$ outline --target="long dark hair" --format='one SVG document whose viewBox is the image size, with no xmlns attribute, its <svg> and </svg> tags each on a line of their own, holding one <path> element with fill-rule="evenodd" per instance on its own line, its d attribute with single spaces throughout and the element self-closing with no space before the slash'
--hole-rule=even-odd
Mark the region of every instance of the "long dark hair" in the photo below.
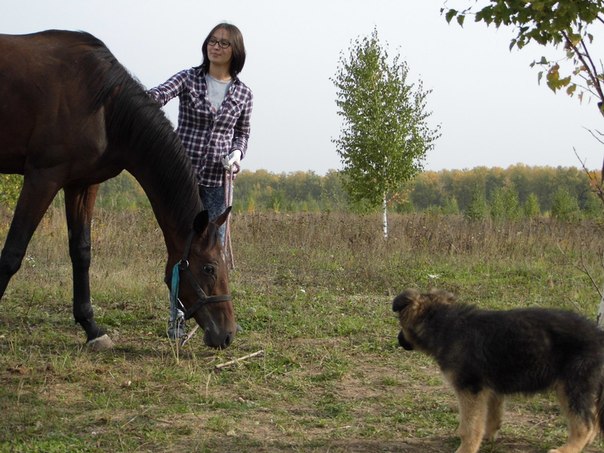
<svg viewBox="0 0 604 453">
<path fill-rule="evenodd" d="M 243 37 L 239 29 L 234 25 L 227 23 L 220 23 L 211 30 L 205 39 L 202 46 L 203 60 L 201 67 L 205 73 L 209 72 L 210 63 L 207 50 L 208 43 L 213 34 L 219 29 L 225 29 L 229 34 L 229 40 L 231 44 L 232 52 L 232 56 L 229 71 L 232 78 L 236 78 L 243 68 L 245 63 L 246 55 Z"/>
</svg>

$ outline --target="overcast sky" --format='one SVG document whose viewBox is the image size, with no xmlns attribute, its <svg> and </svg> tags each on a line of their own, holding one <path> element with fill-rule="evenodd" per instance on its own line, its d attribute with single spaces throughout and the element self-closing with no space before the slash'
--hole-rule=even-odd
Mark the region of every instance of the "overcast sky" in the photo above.
<svg viewBox="0 0 604 453">
<path fill-rule="evenodd" d="M 88 31 L 102 39 L 124 65 L 147 87 L 155 86 L 182 69 L 201 64 L 201 42 L 216 23 L 226 21 L 237 25 L 243 33 L 247 51 L 247 62 L 240 77 L 253 91 L 255 100 L 249 149 L 242 168 L 251 170 L 264 169 L 275 173 L 311 170 L 319 174 L 342 168 L 332 141 L 341 134 L 333 81 L 341 52 L 347 54 L 354 39 L 370 35 L 374 28 L 391 55 L 398 54 L 409 64 L 411 82 L 421 80 L 425 88 L 432 91 L 428 98 L 428 109 L 433 112 L 431 123 L 441 125 L 442 136 L 424 162 L 426 170 L 467 169 L 479 166 L 504 167 L 519 163 L 535 166 L 580 166 L 573 148 L 589 168 L 601 168 L 604 149 L 585 129 L 604 130 L 604 123 L 593 102 L 581 104 L 563 94 L 554 94 L 546 86 L 537 84 L 537 70 L 528 66 L 543 54 L 558 55 L 536 46 L 521 50 L 508 50 L 512 31 L 467 22 L 463 29 L 455 24 L 449 25 L 440 13 L 443 0 L 231 0 L 227 2 L 194 0 L 2 0 L 0 8 L 0 33 L 23 34 L 51 28 Z M 177 99 L 164 108 L 172 120 L 176 123 Z M 598 58 L 604 57 L 603 41 L 592 49 Z"/>
</svg>

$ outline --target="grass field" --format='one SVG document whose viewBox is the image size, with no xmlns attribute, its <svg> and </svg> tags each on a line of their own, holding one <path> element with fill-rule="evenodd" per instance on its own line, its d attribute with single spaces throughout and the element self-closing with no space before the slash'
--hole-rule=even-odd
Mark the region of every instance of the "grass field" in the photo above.
<svg viewBox="0 0 604 453">
<path fill-rule="evenodd" d="M 465 302 L 495 309 L 537 305 L 573 309 L 595 319 L 600 296 L 591 281 L 604 282 L 602 259 L 604 244 L 603 226 L 593 223 L 566 225 L 547 220 L 512 224 L 470 223 L 459 217 L 406 215 L 391 218 L 389 241 L 383 241 L 378 217 L 331 214 L 236 214 L 232 222 L 235 263 L 230 282 L 238 320 L 244 330 L 228 350 L 218 351 L 204 347 L 199 335 L 178 353 L 165 335 L 169 299 L 162 275 L 166 253 L 158 226 L 149 212 L 96 212 L 93 235 L 94 258 L 91 276 L 94 307 L 98 321 L 107 328 L 116 345 L 114 350 L 94 354 L 84 347 L 85 334 L 73 321 L 71 313 L 71 275 L 63 213 L 53 209 L 45 218 L 29 248 L 27 257 L 0 304 L 0 451 L 37 452 L 453 452 L 457 447 L 457 411 L 452 391 L 445 386 L 436 366 L 426 357 L 397 348 L 397 322 L 391 311 L 391 298 L 406 287 L 449 289 Z M 483 445 L 483 452 L 542 452 L 564 443 L 566 425 L 552 396 L 510 399 L 499 440 Z M 261 350 L 263 354 L 216 372 L 215 365 Z M 604 443 L 600 439 L 587 452 L 603 451 Z M 2 241 L 7 231 L 0 227 Z"/>
</svg>

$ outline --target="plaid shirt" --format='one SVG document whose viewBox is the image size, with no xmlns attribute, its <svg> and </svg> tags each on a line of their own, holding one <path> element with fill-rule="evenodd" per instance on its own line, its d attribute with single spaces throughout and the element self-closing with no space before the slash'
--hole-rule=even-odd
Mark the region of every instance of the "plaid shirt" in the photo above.
<svg viewBox="0 0 604 453">
<path fill-rule="evenodd" d="M 177 132 L 196 172 L 199 184 L 206 187 L 218 187 L 223 185 L 224 168 L 220 160 L 235 150 L 240 150 L 243 158 L 245 156 L 250 132 L 250 121 L 253 102 L 251 90 L 237 78 L 233 80 L 218 111 L 214 113 L 207 95 L 207 85 L 204 72 L 199 66 L 178 72 L 164 83 L 148 91 L 149 95 L 163 106 L 170 100 L 177 96 L 179 97 L 179 111 Z"/>
</svg>

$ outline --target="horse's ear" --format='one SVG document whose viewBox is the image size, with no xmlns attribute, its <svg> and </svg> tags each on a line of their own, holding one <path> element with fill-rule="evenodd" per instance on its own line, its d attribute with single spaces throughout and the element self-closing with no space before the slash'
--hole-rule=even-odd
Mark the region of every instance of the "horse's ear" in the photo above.
<svg viewBox="0 0 604 453">
<path fill-rule="evenodd" d="M 209 223 L 209 215 L 207 210 L 204 210 L 197 214 L 197 215 L 194 220 L 193 224 L 193 228 L 196 233 L 199 234 L 203 232 L 207 227 Z"/>
<path fill-rule="evenodd" d="M 219 226 L 223 225 L 226 221 L 231 211 L 232 207 L 233 206 L 229 206 L 224 212 L 215 219 L 212 221 L 218 226 Z"/>
</svg>

